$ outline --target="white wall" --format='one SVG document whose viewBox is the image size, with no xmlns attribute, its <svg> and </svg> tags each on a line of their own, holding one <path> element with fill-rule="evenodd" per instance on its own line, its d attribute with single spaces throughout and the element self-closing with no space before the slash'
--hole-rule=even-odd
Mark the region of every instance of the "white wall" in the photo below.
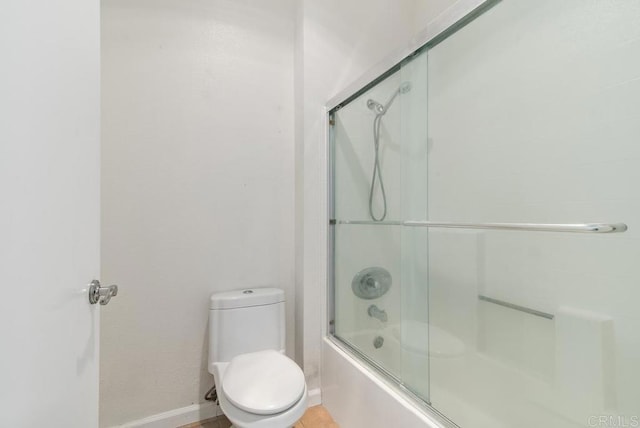
<svg viewBox="0 0 640 428">
<path fill-rule="evenodd" d="M 253 1 L 155 0 L 104 0 L 102 10 L 103 92 L 103 227 L 103 281 L 119 283 L 122 292 L 103 312 L 101 387 L 101 426 L 108 426 L 200 402 L 213 381 L 206 369 L 208 298 L 212 292 L 245 287 L 272 285 L 284 288 L 289 303 L 287 313 L 287 352 L 293 356 L 295 331 L 294 314 L 294 207 L 293 80 L 294 4 L 292 0 Z"/>
<path fill-rule="evenodd" d="M 452 1 L 417 0 L 334 3 L 296 2 L 278 0 L 270 2 L 139 1 L 103 0 L 103 106 L 104 280 L 121 284 L 120 302 L 104 314 L 102 386 L 102 425 L 108 425 L 199 402 L 211 379 L 206 372 L 206 299 L 210 292 L 250 285 L 279 283 L 288 290 L 288 349 L 304 366 L 310 390 L 318 387 L 326 270 L 325 241 L 326 188 L 323 107 L 328 99 L 396 49 L 403 47 Z M 292 144 L 294 119 L 296 146 Z"/>
</svg>

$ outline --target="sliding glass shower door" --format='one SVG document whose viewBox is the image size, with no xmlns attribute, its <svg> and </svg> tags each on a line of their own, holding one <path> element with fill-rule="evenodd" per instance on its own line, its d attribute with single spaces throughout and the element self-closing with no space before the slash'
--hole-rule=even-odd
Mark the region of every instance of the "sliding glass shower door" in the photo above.
<svg viewBox="0 0 640 428">
<path fill-rule="evenodd" d="M 332 336 L 410 395 L 459 426 L 473 428 L 640 427 L 640 237 L 637 226 L 640 213 L 640 6 L 635 0 L 602 1 L 504 0 L 451 34 L 425 47 L 331 111 L 332 179 Z"/>
<path fill-rule="evenodd" d="M 371 363 L 424 400 L 428 400 L 427 315 L 428 288 L 426 283 L 427 231 L 403 228 L 400 224 L 404 219 L 426 219 L 427 211 L 426 181 L 427 177 L 426 76 L 426 55 L 388 73 L 374 86 L 332 113 L 332 158 L 334 219 L 334 256 L 333 271 L 335 286 L 335 334 Z M 407 319 L 415 320 L 414 327 L 422 330 L 420 335 L 407 335 Z"/>
</svg>

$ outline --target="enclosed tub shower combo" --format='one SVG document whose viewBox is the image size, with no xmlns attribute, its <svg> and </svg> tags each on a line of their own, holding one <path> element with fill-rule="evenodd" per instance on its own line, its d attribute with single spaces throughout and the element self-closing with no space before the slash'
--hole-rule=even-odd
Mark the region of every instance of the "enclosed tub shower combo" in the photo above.
<svg viewBox="0 0 640 428">
<path fill-rule="evenodd" d="M 566 428 L 600 426 L 639 426 L 640 406 L 640 256 L 640 186 L 640 4 L 636 1 L 508 0 L 464 2 L 468 7 L 441 17 L 415 46 L 386 67 L 377 77 L 361 79 L 327 105 L 328 177 L 328 340 L 347 360 L 377 377 L 390 392 L 401 396 L 438 425 L 480 428 Z M 341 414 L 340 402 L 329 410 Z"/>
</svg>

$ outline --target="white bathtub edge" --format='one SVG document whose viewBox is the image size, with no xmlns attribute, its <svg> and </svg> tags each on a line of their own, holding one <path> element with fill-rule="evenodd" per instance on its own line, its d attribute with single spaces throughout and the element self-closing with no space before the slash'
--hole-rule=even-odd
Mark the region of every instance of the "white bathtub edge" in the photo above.
<svg viewBox="0 0 640 428">
<path fill-rule="evenodd" d="M 417 428 L 448 428 L 444 425 L 420 410 L 404 396 L 394 390 L 372 370 L 355 360 L 327 337 L 323 341 L 322 372 L 322 402 L 340 426 L 347 426 L 351 428 L 385 428 L 389 426 L 409 426 Z"/>
</svg>

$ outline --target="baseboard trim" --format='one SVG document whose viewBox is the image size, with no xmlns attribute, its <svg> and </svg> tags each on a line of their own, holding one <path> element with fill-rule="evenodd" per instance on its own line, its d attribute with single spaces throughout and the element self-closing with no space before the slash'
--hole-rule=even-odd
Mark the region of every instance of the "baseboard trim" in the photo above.
<svg viewBox="0 0 640 428">
<path fill-rule="evenodd" d="M 320 388 L 316 388 L 309 391 L 308 392 L 308 407 L 319 405 L 322 403 L 321 394 L 321 390 Z"/>
<path fill-rule="evenodd" d="M 165 412 L 120 425 L 113 426 L 110 428 L 174 428 L 212 418 L 222 415 L 221 409 L 212 403 L 201 403 Z M 308 407 L 319 405 L 322 403 L 321 396 L 321 388 L 316 388 L 308 391 Z"/>
<path fill-rule="evenodd" d="M 150 416 L 142 419 L 111 427 L 112 428 L 173 428 L 212 418 L 222 414 L 218 406 L 212 403 L 201 403 Z"/>
</svg>

